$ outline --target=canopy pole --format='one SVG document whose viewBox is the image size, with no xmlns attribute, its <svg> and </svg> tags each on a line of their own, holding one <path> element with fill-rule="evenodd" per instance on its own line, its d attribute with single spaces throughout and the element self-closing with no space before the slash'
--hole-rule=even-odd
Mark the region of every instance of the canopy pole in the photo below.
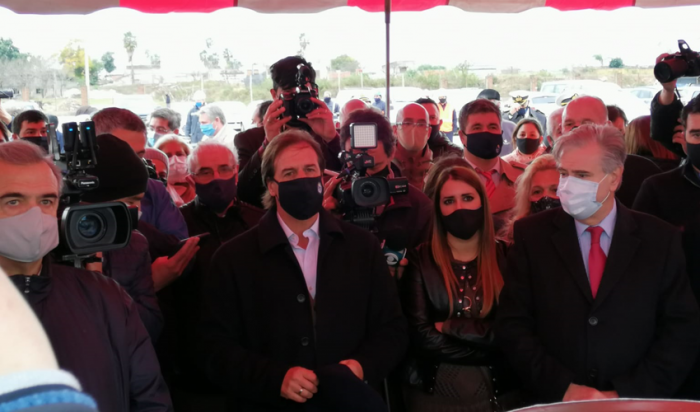
<svg viewBox="0 0 700 412">
<path fill-rule="evenodd" d="M 386 117 L 391 120 L 390 113 L 391 108 L 390 91 L 391 70 L 390 63 L 391 61 L 390 56 L 390 31 L 391 9 L 391 0 L 385 0 L 385 14 L 386 36 Z"/>
</svg>

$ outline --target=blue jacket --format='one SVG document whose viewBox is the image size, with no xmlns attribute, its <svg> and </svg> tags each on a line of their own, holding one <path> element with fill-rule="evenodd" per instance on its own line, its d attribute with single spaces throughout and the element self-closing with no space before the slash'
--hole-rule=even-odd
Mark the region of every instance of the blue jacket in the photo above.
<svg viewBox="0 0 700 412">
<path fill-rule="evenodd" d="M 201 110 L 195 105 L 189 112 L 186 122 L 185 129 L 185 135 L 190 137 L 191 144 L 195 144 L 198 143 L 202 140 L 203 134 L 201 130 L 199 121 L 194 114 Z"/>
<path fill-rule="evenodd" d="M 180 239 L 184 239 L 188 237 L 188 232 L 186 223 L 178 208 L 176 207 L 162 182 L 154 179 L 149 179 L 146 192 L 141 204 L 142 217 L 139 219 L 155 227 L 160 231 L 166 234 L 174 235 Z"/>
</svg>

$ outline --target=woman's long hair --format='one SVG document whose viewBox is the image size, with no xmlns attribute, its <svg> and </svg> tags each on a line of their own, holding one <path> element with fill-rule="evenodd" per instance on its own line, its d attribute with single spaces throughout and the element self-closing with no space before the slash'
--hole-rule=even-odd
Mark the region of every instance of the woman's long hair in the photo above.
<svg viewBox="0 0 700 412">
<path fill-rule="evenodd" d="M 480 230 L 480 239 L 477 258 L 477 278 L 476 282 L 477 292 L 483 296 L 483 305 L 480 317 L 487 316 L 497 301 L 503 285 L 503 279 L 498 266 L 493 220 L 484 186 L 479 176 L 470 168 L 462 166 L 452 166 L 442 170 L 435 182 L 435 188 L 432 198 L 434 208 L 433 221 L 433 230 L 431 243 L 432 255 L 443 277 L 448 296 L 450 312 L 450 316 L 453 310 L 454 298 L 457 294 L 458 288 L 458 280 L 452 268 L 452 252 L 447 240 L 447 232 L 442 222 L 441 203 L 441 192 L 444 185 L 449 179 L 461 181 L 473 187 L 481 198 L 484 217 L 483 226 Z"/>
<path fill-rule="evenodd" d="M 516 181 L 516 186 L 515 205 L 511 212 L 510 219 L 498 235 L 510 243 L 513 241 L 513 226 L 516 221 L 531 214 L 531 208 L 530 195 L 532 187 L 532 182 L 534 177 L 538 172 L 557 169 L 556 162 L 553 156 L 549 155 L 543 155 L 537 158 L 526 168 L 524 172 Z"/>
<path fill-rule="evenodd" d="M 678 156 L 664 147 L 661 143 L 651 139 L 650 130 L 650 126 L 651 116 L 646 116 L 636 117 L 628 126 L 625 135 L 625 142 L 628 155 L 629 154 L 648 156 L 658 159 L 678 160 Z"/>
</svg>

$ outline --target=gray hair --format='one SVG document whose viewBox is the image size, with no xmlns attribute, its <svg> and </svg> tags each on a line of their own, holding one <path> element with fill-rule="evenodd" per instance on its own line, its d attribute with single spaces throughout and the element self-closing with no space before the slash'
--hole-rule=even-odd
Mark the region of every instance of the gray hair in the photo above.
<svg viewBox="0 0 700 412">
<path fill-rule="evenodd" d="M 207 141 L 198 144 L 188 157 L 187 161 L 190 174 L 195 174 L 199 168 L 199 156 L 206 153 L 211 153 L 223 151 L 229 156 L 229 162 L 234 168 L 237 164 L 236 154 L 227 146 L 218 142 L 212 141 Z"/>
<path fill-rule="evenodd" d="M 558 129 L 559 134 L 561 134 L 561 128 L 563 115 L 565 108 L 561 107 L 551 112 L 547 120 L 546 129 L 546 136 L 555 136 L 554 132 Z"/>
<path fill-rule="evenodd" d="M 203 106 L 199 112 L 199 115 L 206 114 L 209 118 L 212 123 L 215 118 L 219 118 L 222 124 L 226 125 L 226 118 L 221 108 L 217 106 L 213 105 L 207 105 Z"/>
<path fill-rule="evenodd" d="M 183 150 L 186 155 L 190 155 L 191 151 L 190 147 L 179 135 L 173 134 L 168 134 L 159 138 L 156 142 L 154 148 L 161 150 L 161 147 L 171 142 L 175 142 L 182 146 Z"/>
<path fill-rule="evenodd" d="M 107 134 L 111 134 L 114 129 L 122 129 L 130 131 L 146 133 L 146 126 L 140 117 L 129 110 L 113 107 L 101 110 L 93 115 L 92 120 L 95 124 L 95 129 L 96 135 Z"/>
<path fill-rule="evenodd" d="M 181 115 L 175 111 L 171 109 L 165 108 L 155 110 L 151 115 L 151 118 L 158 118 L 166 120 L 168 122 L 168 126 L 171 131 L 173 131 L 180 128 L 181 122 Z"/>
<path fill-rule="evenodd" d="M 59 193 L 61 192 L 63 183 L 63 177 L 60 170 L 47 155 L 45 151 L 37 145 L 20 139 L 10 142 L 0 144 L 0 161 L 9 164 L 17 166 L 24 166 L 33 165 L 39 163 L 44 163 L 49 166 L 56 179 Z"/>
<path fill-rule="evenodd" d="M 602 168 L 605 173 L 611 173 L 618 168 L 623 167 L 627 156 L 624 138 L 621 132 L 614 127 L 607 125 L 596 125 L 589 124 L 583 125 L 560 137 L 554 148 L 553 154 L 558 165 L 562 156 L 568 150 L 579 148 L 594 143 L 598 145 L 602 152 L 602 156 L 601 160 Z"/>
</svg>

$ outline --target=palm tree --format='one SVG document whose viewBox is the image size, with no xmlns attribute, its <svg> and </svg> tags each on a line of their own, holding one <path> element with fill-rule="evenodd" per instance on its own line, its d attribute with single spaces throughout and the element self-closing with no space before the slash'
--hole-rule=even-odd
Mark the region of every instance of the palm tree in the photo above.
<svg viewBox="0 0 700 412">
<path fill-rule="evenodd" d="M 602 56 L 603 55 L 597 54 L 593 56 L 594 59 L 600 62 L 602 68 L 603 66 L 604 68 L 604 60 Z"/>
<path fill-rule="evenodd" d="M 135 84 L 135 80 L 133 62 L 133 56 L 138 44 L 135 37 L 131 32 L 127 32 L 124 36 L 124 47 L 127 52 L 131 69 L 131 77 L 132 85 Z"/>
</svg>

